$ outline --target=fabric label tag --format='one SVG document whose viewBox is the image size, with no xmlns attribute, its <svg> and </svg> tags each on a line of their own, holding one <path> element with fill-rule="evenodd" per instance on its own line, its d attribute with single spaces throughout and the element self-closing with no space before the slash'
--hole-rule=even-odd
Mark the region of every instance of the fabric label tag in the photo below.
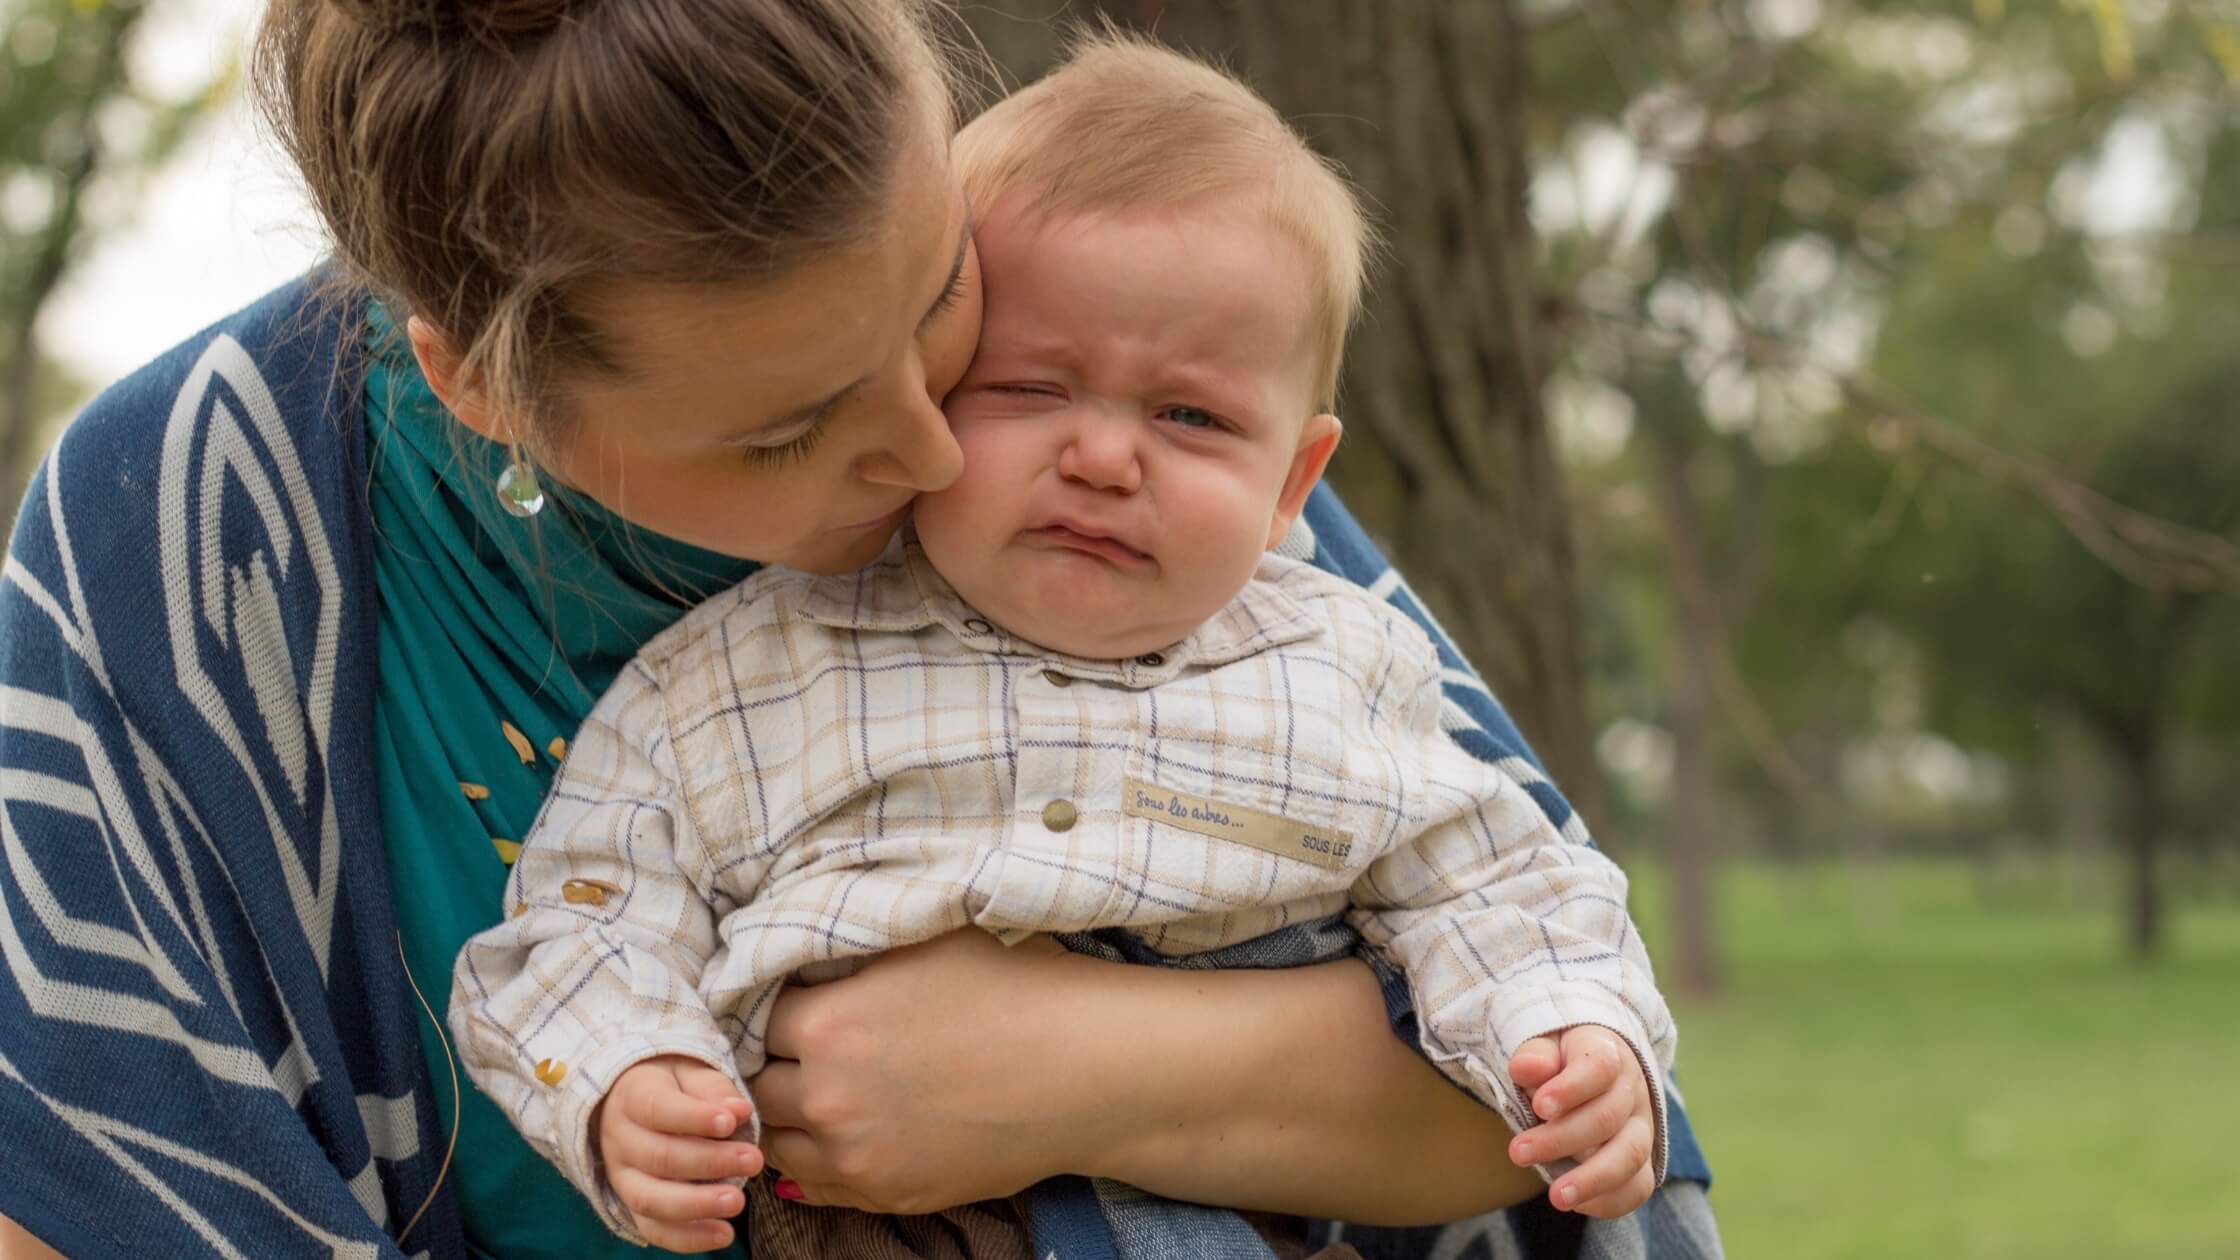
<svg viewBox="0 0 2240 1260">
<path fill-rule="evenodd" d="M 1124 815 L 1161 822 L 1216 839 L 1234 842 L 1332 870 L 1346 868 L 1354 840 L 1350 834 L 1203 797 L 1179 792 L 1130 777 L 1124 779 Z"/>
</svg>

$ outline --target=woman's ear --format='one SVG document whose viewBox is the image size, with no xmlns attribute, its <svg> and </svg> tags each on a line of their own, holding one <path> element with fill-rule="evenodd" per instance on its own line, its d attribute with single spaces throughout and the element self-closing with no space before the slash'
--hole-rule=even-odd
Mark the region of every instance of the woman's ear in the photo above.
<svg viewBox="0 0 2240 1260">
<path fill-rule="evenodd" d="M 466 371 L 461 357 L 447 337 L 424 319 L 414 315 L 407 320 L 407 334 L 417 363 L 435 395 L 448 411 L 469 429 L 494 442 L 506 445 L 514 435 L 504 431 L 492 415 L 479 379 Z"/>
<path fill-rule="evenodd" d="M 1342 436 L 1342 424 L 1336 416 L 1322 413 L 1306 421 L 1272 519 L 1266 547 L 1271 549 L 1280 543 L 1301 511 L 1308 496 L 1319 481 Z"/>
</svg>

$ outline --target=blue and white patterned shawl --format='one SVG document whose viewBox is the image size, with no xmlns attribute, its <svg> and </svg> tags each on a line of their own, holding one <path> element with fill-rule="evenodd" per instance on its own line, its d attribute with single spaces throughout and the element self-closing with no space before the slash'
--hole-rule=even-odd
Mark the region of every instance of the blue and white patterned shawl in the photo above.
<svg viewBox="0 0 2240 1260">
<path fill-rule="evenodd" d="M 175 349 L 103 395 L 77 420 L 29 488 L 0 585 L 0 1177 L 0 1211 L 71 1256 L 464 1256 L 455 1208 L 436 1177 L 445 1148 L 415 1033 L 420 1012 L 400 962 L 382 853 L 370 738 L 375 666 L 371 539 L 356 376 L 337 360 L 341 322 L 300 280 Z M 1035 1220 L 1043 1250 L 1071 1260 L 1120 1255 L 1229 1256 L 1234 1216 L 1190 1207 L 1163 1221 L 1117 1189 L 1064 1178 L 1042 1192 Z M 1644 1254 L 1637 1241 L 1581 1251 L 1574 1217 L 1557 1245 L 1493 1224 L 1345 1235 L 1372 1256 Z M 1554 818 L 1571 820 L 1570 808 L 1534 768 L 1507 716 L 1441 639 L 1449 665 L 1449 728 L 1476 755 L 1512 760 Z M 1308 509 L 1315 559 L 1430 621 L 1332 496 L 1321 492 Z M 1675 1104 L 1669 1186 L 1699 1242 L 1657 1254 L 1715 1254 L 1699 1190 L 1702 1158 Z M 1289 941 L 1290 957 L 1313 957 L 1326 945 Z M 1403 992 L 1393 1007 L 1398 1030 L 1410 1034 Z M 427 1203 L 401 1248 L 395 1238 Z"/>
</svg>

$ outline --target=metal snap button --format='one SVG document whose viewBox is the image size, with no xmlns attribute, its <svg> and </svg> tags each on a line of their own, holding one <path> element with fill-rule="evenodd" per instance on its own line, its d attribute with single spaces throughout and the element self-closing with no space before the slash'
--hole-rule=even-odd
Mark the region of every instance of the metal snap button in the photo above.
<svg viewBox="0 0 2240 1260">
<path fill-rule="evenodd" d="M 1073 679 L 1069 676 L 1055 669 L 1047 669 L 1041 672 L 1043 679 L 1053 687 L 1064 688 L 1072 685 Z"/>
<path fill-rule="evenodd" d="M 1047 804 L 1042 811 L 1042 820 L 1046 828 L 1053 832 L 1062 833 L 1071 829 L 1078 820 L 1078 812 L 1074 804 L 1066 800 L 1056 800 Z"/>
<path fill-rule="evenodd" d="M 979 618 L 966 619 L 963 624 L 966 629 L 976 634 L 987 634 L 992 633 L 993 627 L 989 622 Z"/>
<path fill-rule="evenodd" d="M 547 1086 L 557 1086 L 567 1073 L 568 1068 L 564 1062 L 551 1058 L 541 1060 L 535 1065 L 534 1072 L 536 1079 Z"/>
<path fill-rule="evenodd" d="M 1160 653 L 1147 653 L 1136 658 L 1136 663 L 1147 668 L 1156 668 L 1165 664 L 1165 658 Z"/>
</svg>

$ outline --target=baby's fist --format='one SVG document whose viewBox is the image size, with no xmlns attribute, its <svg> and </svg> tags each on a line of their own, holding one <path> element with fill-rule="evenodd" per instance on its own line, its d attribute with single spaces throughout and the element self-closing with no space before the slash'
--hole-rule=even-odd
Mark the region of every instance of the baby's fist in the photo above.
<svg viewBox="0 0 2240 1260">
<path fill-rule="evenodd" d="M 1510 1074 L 1542 1122 L 1511 1141 L 1510 1156 L 1519 1165 L 1545 1164 L 1567 1159 L 1578 1162 L 1550 1186 L 1549 1198 L 1556 1207 L 1610 1220 L 1638 1208 L 1655 1189 L 1656 1118 L 1650 1083 L 1633 1051 L 1614 1031 L 1595 1025 L 1578 1025 L 1551 1036 L 1531 1039 L 1511 1059 Z"/>
<path fill-rule="evenodd" d="M 723 1182 L 759 1174 L 764 1156 L 753 1144 L 728 1140 L 750 1116 L 753 1108 L 724 1074 L 686 1056 L 660 1056 L 625 1069 L 600 1104 L 593 1120 L 598 1150 L 608 1180 L 649 1243 L 677 1252 L 702 1252 L 728 1247 L 734 1235 L 728 1221 L 745 1208 L 742 1190 Z"/>
</svg>

